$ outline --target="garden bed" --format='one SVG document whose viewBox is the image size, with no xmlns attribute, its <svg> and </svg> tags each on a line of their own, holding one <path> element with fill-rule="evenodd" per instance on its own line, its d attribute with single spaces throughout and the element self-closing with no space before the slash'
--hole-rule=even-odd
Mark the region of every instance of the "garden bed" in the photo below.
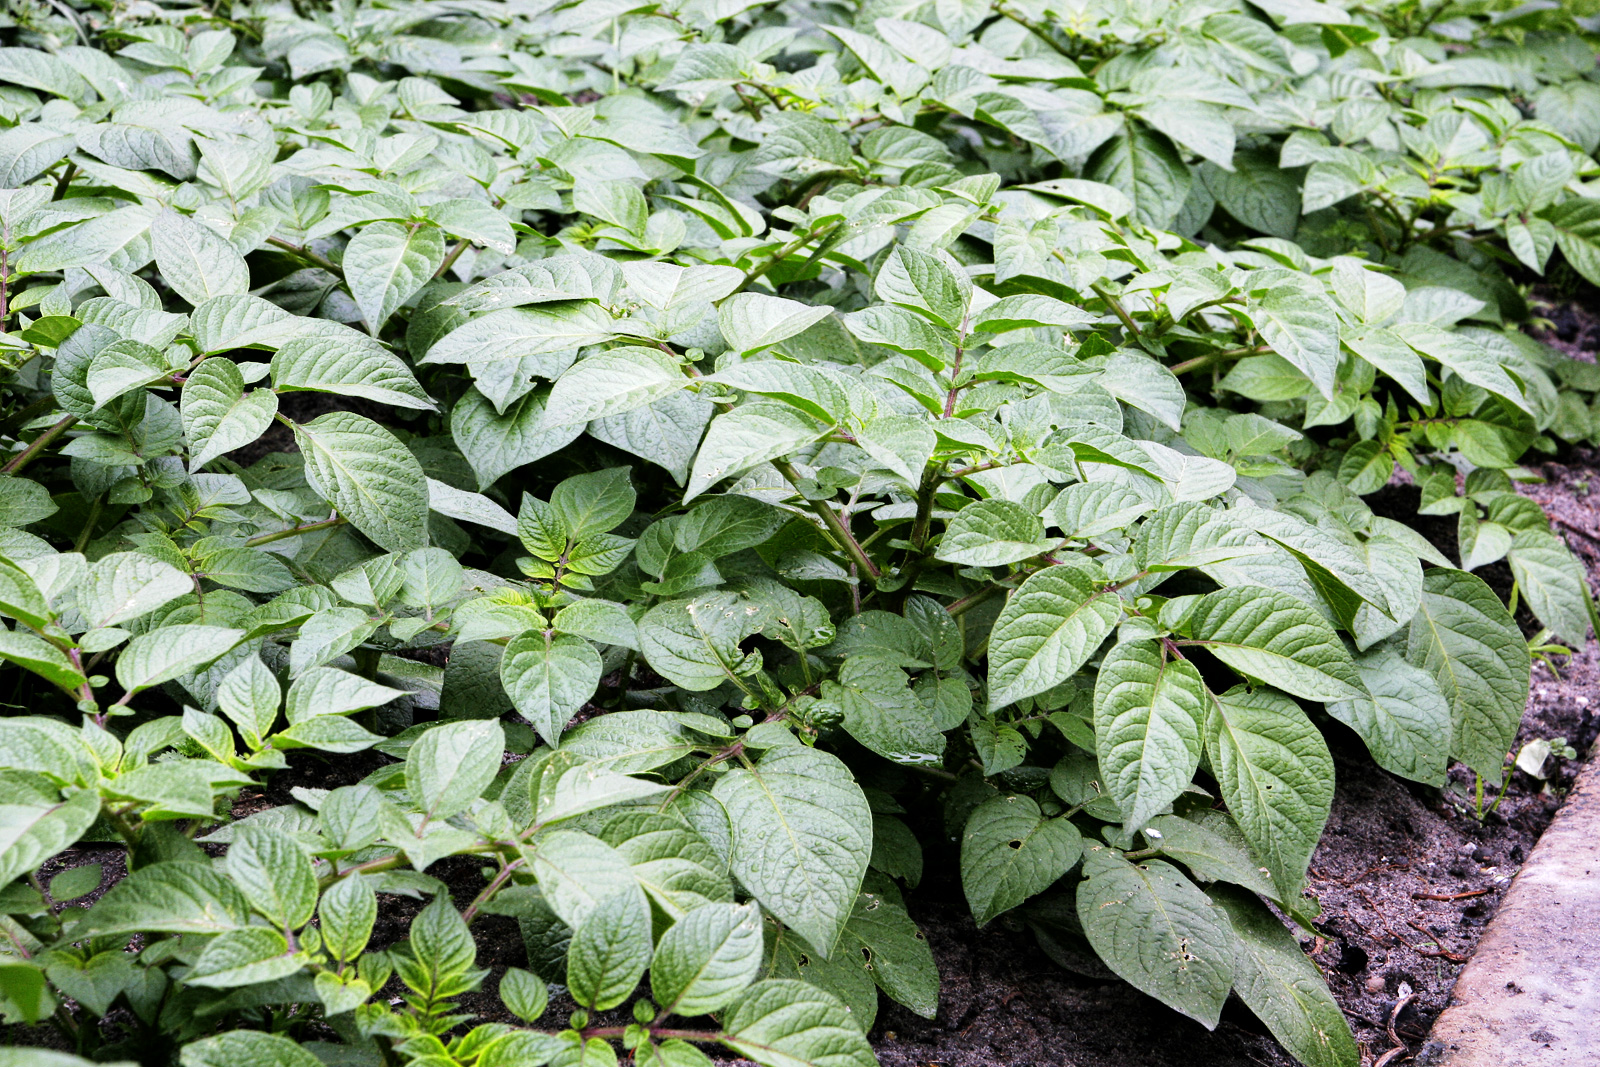
<svg viewBox="0 0 1600 1067">
<path fill-rule="evenodd" d="M 1321 936 L 1307 946 L 1371 1062 L 1393 1047 L 1390 1027 L 1411 1054 L 1417 1052 L 1516 872 L 1552 819 L 1600 730 L 1600 647 L 1593 641 L 1574 655 L 1535 665 L 1529 704 L 1513 752 L 1533 740 L 1565 738 L 1579 758 L 1549 757 L 1542 780 L 1513 768 L 1502 800 L 1491 789 L 1482 821 L 1474 816 L 1471 773 L 1457 766 L 1445 791 L 1405 782 L 1375 767 L 1358 737 L 1335 722 L 1323 723 L 1336 764 L 1338 785 L 1327 830 L 1311 862 L 1310 889 L 1322 907 Z M 1066 970 L 1044 952 L 1021 922 L 1006 918 L 976 929 L 950 858 L 929 864 L 930 878 L 908 902 L 909 911 L 927 937 L 942 975 L 938 1016 L 928 1021 L 885 998 L 871 1037 L 882 1067 L 1047 1067 L 1228 1067 L 1246 1063 L 1295 1067 L 1260 1022 L 1233 1000 L 1212 1033 L 1119 981 L 1085 953 L 1081 971 Z M 1546 482 L 1522 487 L 1545 508 L 1600 586 L 1600 508 L 1600 453 L 1578 448 L 1564 461 L 1540 465 Z M 495 974 L 461 1003 L 483 1019 L 514 1023 L 497 998 L 498 974 L 527 962 L 518 929 L 512 919 L 486 914 L 475 925 L 479 964 Z M 332 788 L 357 781 L 390 759 L 376 752 L 338 759 L 308 761 L 275 778 L 266 792 L 247 792 L 235 808 L 237 817 L 290 801 L 295 787 Z M 374 937 L 376 946 L 402 939 L 423 901 L 386 896 Z M 478 863 L 459 856 L 433 867 L 463 908 L 483 885 Z M 88 861 L 106 865 L 105 889 L 121 876 L 121 849 L 69 849 L 44 870 L 45 877 Z M 16 1034 L 21 1043 L 57 1044 L 59 1035 L 43 1026 Z M 1436 522 L 1426 532 L 1450 555 L 1455 551 L 1450 523 Z M 576 1006 L 557 996 L 552 1012 L 562 1016 Z"/>
</svg>

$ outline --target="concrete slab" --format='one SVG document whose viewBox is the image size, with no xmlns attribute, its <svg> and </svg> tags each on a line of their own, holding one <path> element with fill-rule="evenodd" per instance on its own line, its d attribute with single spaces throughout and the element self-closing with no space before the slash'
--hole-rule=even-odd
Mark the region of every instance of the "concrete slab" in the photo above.
<svg viewBox="0 0 1600 1067">
<path fill-rule="evenodd" d="M 1438 1017 L 1427 1044 L 1414 1062 L 1425 1067 L 1591 1067 L 1600 1063 L 1600 761 L 1592 753 L 1567 800 L 1512 883 L 1501 906 L 1453 988 L 1451 1005 Z"/>
</svg>

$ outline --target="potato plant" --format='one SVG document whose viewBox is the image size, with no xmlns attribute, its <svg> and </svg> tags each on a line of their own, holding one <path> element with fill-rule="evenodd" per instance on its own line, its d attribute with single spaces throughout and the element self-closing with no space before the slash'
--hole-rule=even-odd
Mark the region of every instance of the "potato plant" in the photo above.
<svg viewBox="0 0 1600 1067">
<path fill-rule="evenodd" d="M 37 5 L 18 0 L 0 46 L 1 643 L 8 708 L 0 723 L 0 1006 L 9 1022 L 52 1022 L 78 1056 L 188 1067 L 705 1065 L 713 1043 L 770 1067 L 867 1067 L 879 993 L 932 1018 L 940 976 L 906 905 L 930 863 L 956 869 L 975 923 L 1030 931 L 1059 959 L 1091 951 L 1132 986 L 1210 1027 L 1233 992 L 1308 1066 L 1355 1067 L 1351 1032 L 1296 937 L 1319 919 L 1305 876 L 1336 787 L 1324 727 L 1343 723 L 1390 773 L 1439 787 L 1453 761 L 1497 786 L 1528 694 L 1531 652 L 1582 644 L 1596 612 L 1581 567 L 1517 485 L 1530 455 L 1600 438 L 1600 376 L 1523 334 L 1530 283 L 1600 284 L 1600 102 L 1591 11 L 1580 6 L 1295 0 L 816 2 L 546 0 Z M 483 986 L 473 929 L 485 914 L 515 919 L 528 959 L 493 982 L 504 1011 L 485 1022 L 460 1001 Z M 1454 559 L 1408 526 L 1407 493 L 1460 529 Z M 423 901 L 404 939 L 373 942 L 382 899 Z M 79 842 L 124 850 L 114 872 L 51 862 Z M 292 802 L 233 814 L 290 775 Z M 464 863 L 483 873 L 468 897 L 441 880 Z M 1511 605 L 1474 571 L 1505 563 Z M 548 1004 L 555 987 L 580 1007 L 564 1020 Z"/>
</svg>

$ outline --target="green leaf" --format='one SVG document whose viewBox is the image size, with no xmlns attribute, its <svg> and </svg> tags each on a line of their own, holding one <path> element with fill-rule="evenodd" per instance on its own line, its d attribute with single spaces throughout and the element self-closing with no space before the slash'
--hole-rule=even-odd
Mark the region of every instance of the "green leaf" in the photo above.
<svg viewBox="0 0 1600 1067">
<path fill-rule="evenodd" d="M 610 531 L 625 520 L 632 513 L 637 497 L 631 483 L 629 467 L 613 467 L 603 470 L 575 476 L 562 481 L 552 492 L 548 503 L 571 540 L 580 542 L 592 536 Z"/>
<path fill-rule="evenodd" d="M 741 473 L 759 464 L 780 458 L 799 449 L 825 434 L 828 429 L 785 403 L 758 401 L 744 404 L 714 419 L 694 461 L 692 473 L 684 499 L 686 503 L 724 479 Z"/>
<path fill-rule="evenodd" d="M 1125 825 L 1132 830 L 1143 826 L 1188 787 L 1198 766 L 1201 749 L 1201 729 L 1205 716 L 1205 688 L 1198 671 L 1186 660 L 1172 658 L 1155 641 L 1123 641 L 1103 659 L 1095 686 L 1094 713 L 1096 745 L 1105 787 L 1125 815 Z"/>
<path fill-rule="evenodd" d="M 1574 648 L 1581 648 L 1586 643 L 1589 624 L 1591 595 L 1584 567 L 1560 538 L 1544 530 L 1525 529 L 1518 531 L 1506 557 L 1522 595 L 1535 616 L 1559 639 Z"/>
<path fill-rule="evenodd" d="M 1283 899 L 1297 900 L 1313 850 L 1323 831 L 1331 807 L 1334 775 L 1333 762 L 1322 736 L 1295 702 L 1269 690 L 1248 691 L 1238 687 L 1208 700 L 1205 730 L 1206 751 L 1225 803 L 1256 854 L 1264 860 Z"/>
<path fill-rule="evenodd" d="M 1078 671 L 1122 617 L 1118 598 L 1097 585 L 1097 574 L 1089 565 L 1072 564 L 1051 567 L 1028 578 L 1007 601 L 995 623 L 989 641 L 989 707 L 993 711 L 1022 698 L 1049 690 Z"/>
<path fill-rule="evenodd" d="M 569 350 L 613 339 L 612 319 L 603 309 L 590 302 L 572 301 L 531 308 L 502 308 L 474 318 L 435 342 L 420 362 L 427 364 L 488 364 L 516 360 L 522 372 L 554 379 L 570 362 Z"/>
<path fill-rule="evenodd" d="M 245 897 L 227 876 L 205 863 L 163 862 L 140 868 L 110 889 L 73 928 L 74 936 L 165 933 L 219 934 L 248 925 L 250 906 Z"/>
<path fill-rule="evenodd" d="M 193 590 L 193 583 L 188 575 L 169 564 L 137 552 L 120 552 L 105 556 L 90 566 L 86 580 L 78 592 L 79 611 L 92 627 L 109 627 L 138 618 Z"/>
<path fill-rule="evenodd" d="M 742 653 L 739 642 L 762 629 L 766 621 L 759 606 L 730 592 L 717 592 L 691 600 L 678 600 L 656 605 L 638 621 L 640 647 L 651 667 L 664 677 L 683 688 L 695 691 L 710 690 L 748 673 L 761 662 L 755 654 Z"/>
<path fill-rule="evenodd" d="M 593 354 L 577 362 L 556 382 L 549 401 L 549 426 L 581 426 L 593 420 L 630 412 L 683 390 L 691 381 L 676 359 L 655 349 L 631 346 Z"/>
<path fill-rule="evenodd" d="M 1235 826 L 1227 815 L 1216 812 L 1208 814 L 1205 824 L 1170 815 L 1161 815 L 1151 820 L 1145 832 L 1152 844 L 1164 855 L 1184 864 L 1195 879 L 1210 882 L 1221 881 L 1243 886 L 1267 898 L 1276 899 L 1281 895 L 1270 879 L 1270 873 L 1249 855 Z"/>
<path fill-rule="evenodd" d="M 1301 203 L 1300 189 L 1292 173 L 1280 168 L 1275 154 L 1248 149 L 1233 155 L 1233 172 L 1225 171 L 1214 163 L 1207 163 L 1201 169 L 1201 174 L 1208 188 L 1221 206 L 1237 220 L 1259 232 L 1284 239 L 1292 239 L 1298 227 Z"/>
<path fill-rule="evenodd" d="M 1043 522 L 1038 516 L 1018 504 L 995 498 L 972 503 L 961 509 L 951 521 L 939 543 L 937 559 L 969 566 L 997 566 L 1014 563 L 1049 550 L 1057 542 L 1045 540 Z"/>
<path fill-rule="evenodd" d="M 294 427 L 294 436 L 306 461 L 306 478 L 313 489 L 358 529 L 382 547 L 391 551 L 404 551 L 427 544 L 428 491 L 420 463 L 392 433 L 363 416 L 343 411 L 330 413 Z"/>
<path fill-rule="evenodd" d="M 712 794 L 727 810 L 733 832 L 732 873 L 767 909 L 828 957 L 849 915 L 871 854 L 872 819 L 863 793 L 846 767 L 833 755 L 803 747 L 783 747 L 767 751 L 757 763 L 730 771 L 717 782 Z"/>
<path fill-rule="evenodd" d="M 337 960 L 354 962 L 368 944 L 378 916 L 376 893 L 361 873 L 350 873 L 323 892 L 318 903 L 319 929 L 323 946 Z"/>
<path fill-rule="evenodd" d="M 857 964 L 870 973 L 874 982 L 890 997 L 925 1018 L 932 1019 L 937 1015 L 940 976 L 927 940 L 902 907 L 878 893 L 864 892 L 859 895 L 841 940 L 838 958 Z"/>
<path fill-rule="evenodd" d="M 263 826 L 244 825 L 237 828 L 226 859 L 226 871 L 243 892 L 253 908 L 282 928 L 297 929 L 309 921 L 317 902 L 317 882 L 308 856 L 293 839 Z"/>
<path fill-rule="evenodd" d="M 1265 1022 L 1279 1042 L 1307 1067 L 1358 1067 L 1361 1057 L 1344 1014 L 1328 990 L 1319 969 L 1302 951 L 1291 932 L 1262 903 L 1237 890 L 1213 890 L 1210 894 L 1214 906 L 1226 913 L 1234 935 L 1234 989 L 1247 1006 Z"/>
<path fill-rule="evenodd" d="M 938 326 L 953 330 L 963 330 L 972 285 L 963 272 L 958 274 L 953 262 L 939 256 L 901 245 L 893 249 L 881 268 L 875 281 L 875 292 L 880 299 L 923 316 Z"/>
<path fill-rule="evenodd" d="M 1425 572 L 1421 604 L 1411 623 L 1405 651 L 1407 661 L 1432 675 L 1450 705 L 1453 724 L 1451 754 L 1492 783 L 1500 782 L 1505 758 L 1517 732 L 1528 697 L 1531 661 L 1526 642 L 1504 605 L 1482 579 L 1463 571 L 1431 568 Z"/>
<path fill-rule="evenodd" d="M 764 1067 L 873 1067 L 877 1060 L 862 1030 L 855 1025 L 848 1010 L 836 997 L 807 983 L 790 979 L 767 979 L 750 988 L 723 1020 L 723 1043 Z"/>
<path fill-rule="evenodd" d="M 531 723 L 548 745 L 556 745 L 566 724 L 595 693 L 604 670 L 600 656 L 584 637 L 530 629 L 508 643 L 500 668 L 501 683 L 520 714 Z"/>
<path fill-rule="evenodd" d="M 1135 219 L 1149 226 L 1164 228 L 1172 224 L 1188 196 L 1192 180 L 1190 170 L 1168 140 L 1159 134 L 1130 125 L 1128 129 L 1110 138 L 1095 150 L 1083 170 L 1083 177 L 1113 186 L 1133 201 Z"/>
<path fill-rule="evenodd" d="M 131 639 L 116 661 L 116 679 L 130 694 L 201 669 L 233 649 L 244 638 L 244 631 L 214 626 L 181 624 L 162 627 Z"/>
<path fill-rule="evenodd" d="M 253 442 L 267 430 L 278 410 L 278 398 L 271 389 L 255 389 L 246 393 L 244 380 L 236 364 L 229 359 L 215 358 L 204 361 L 190 373 L 182 391 L 181 410 L 185 434 L 190 448 L 189 471 L 195 472 L 220 455 Z"/>
<path fill-rule="evenodd" d="M 443 237 L 438 227 L 423 225 L 414 228 L 382 220 L 363 227 L 345 248 L 342 265 L 345 281 L 371 333 L 375 336 L 395 310 L 416 294 L 442 264 L 445 254 Z"/>
<path fill-rule="evenodd" d="M 638 890 L 638 882 L 627 859 L 614 848 L 589 834 L 567 830 L 558 830 L 538 836 L 532 855 L 532 868 L 545 901 L 564 924 L 575 929 L 581 927 L 603 901 L 617 894 L 630 894 Z"/>
<path fill-rule="evenodd" d="M 428 730 L 412 746 L 406 758 L 406 783 L 414 802 L 429 820 L 443 820 L 466 810 L 477 800 L 499 771 L 505 743 L 503 730 L 497 720 L 471 720 L 445 723 Z"/>
<path fill-rule="evenodd" d="M 1107 846 L 1093 846 L 1085 852 L 1085 879 L 1077 889 L 1077 909 L 1085 934 L 1098 956 L 1121 978 L 1175 1010 L 1214 1030 L 1235 975 L 1234 938 L 1227 915 L 1175 868 L 1157 859 L 1133 864 Z"/>
<path fill-rule="evenodd" d="M 297 954 L 291 954 L 284 934 L 262 926 L 227 932 L 208 943 L 185 978 L 185 984 L 205 988 L 224 989 L 280 980 L 301 970 L 307 962 Z"/>
<path fill-rule="evenodd" d="M 722 1009 L 737 999 L 761 971 L 763 939 L 759 910 L 754 904 L 740 905 L 712 902 L 691 910 L 661 937 L 651 969 L 651 993 L 663 1011 L 683 1016 L 701 1015 Z"/>
<path fill-rule="evenodd" d="M 273 384 L 279 392 L 316 391 L 358 397 L 403 408 L 431 411 L 434 406 L 408 366 L 397 356 L 354 331 L 342 328 L 302 334 L 286 342 L 273 357 L 271 367 Z"/>
<path fill-rule="evenodd" d="M 220 233 L 196 219 L 180 215 L 169 209 L 156 215 L 150 226 L 151 248 L 163 281 L 183 298 L 196 307 L 218 296 L 243 294 L 251 287 L 249 270 L 242 257 Z"/>
<path fill-rule="evenodd" d="M 1361 694 L 1361 682 L 1348 651 L 1326 619 L 1289 593 L 1257 586 L 1241 586 L 1219 590 L 1201 597 L 1184 622 L 1190 640 L 1179 643 L 1199 645 L 1245 676 L 1259 679 L 1308 700 L 1333 700 L 1353 698 Z"/>
<path fill-rule="evenodd" d="M 1336 311 L 1326 298 L 1312 298 L 1302 289 L 1293 285 L 1271 289 L 1257 302 L 1248 305 L 1240 311 L 1260 333 L 1262 341 L 1275 353 L 1304 373 L 1327 399 L 1332 400 L 1339 361 L 1339 325 Z"/>
<path fill-rule="evenodd" d="M 652 959 L 651 913 L 642 891 L 636 885 L 632 890 L 612 894 L 601 901 L 575 931 L 568 951 L 567 984 L 573 999 L 582 1007 L 592 1010 L 606 1010 L 619 1004 L 634 991 Z"/>
<path fill-rule="evenodd" d="M 1443 787 L 1451 748 L 1453 728 L 1451 708 L 1434 676 L 1408 663 L 1395 651 L 1383 650 L 1366 654 L 1355 661 L 1368 694 L 1355 699 L 1327 703 L 1328 714 L 1351 727 L 1363 739 L 1375 761 L 1386 770 L 1406 778 Z"/>
<path fill-rule="evenodd" d="M 1045 818 L 1033 798 L 1010 794 L 988 800 L 970 814 L 963 832 L 961 848 L 961 878 L 967 901 L 979 926 L 1047 889 L 1077 863 L 1085 848 L 1078 828 L 1065 818 Z"/>
<path fill-rule="evenodd" d="M 1573 197 L 1544 211 L 1542 216 L 1554 226 L 1557 244 L 1568 263 L 1580 274 L 1592 283 L 1600 286 L 1600 203 L 1584 197 Z"/>
<path fill-rule="evenodd" d="M 289 1038 L 252 1030 L 236 1030 L 183 1045 L 180 1055 L 180 1067 L 319 1067 L 321 1060 Z"/>
<path fill-rule="evenodd" d="M 718 309 L 718 326 L 733 351 L 748 355 L 777 344 L 808 329 L 832 313 L 832 308 L 826 305 L 812 306 L 797 301 L 751 293 L 740 293 L 727 298 Z"/>
<path fill-rule="evenodd" d="M 99 816 L 100 803 L 94 793 L 84 792 L 59 803 L 25 803 L 21 797 L 10 798 L 0 809 L 0 876 L 7 885 L 20 876 L 34 872 L 53 856 L 74 844 Z M 51 882 L 52 898 L 59 902 L 72 899 L 82 893 L 62 895 L 55 886 L 64 874 Z M 99 888 L 98 876 L 92 888 Z"/>
<path fill-rule="evenodd" d="M 555 404 L 555 393 L 532 392 L 510 403 L 503 414 L 497 412 L 493 403 L 478 390 L 472 388 L 457 401 L 451 413 L 450 425 L 452 438 L 476 475 L 479 489 L 487 489 L 508 472 L 537 461 L 565 447 L 583 433 L 583 421 L 564 418 L 569 406 Z"/>
</svg>

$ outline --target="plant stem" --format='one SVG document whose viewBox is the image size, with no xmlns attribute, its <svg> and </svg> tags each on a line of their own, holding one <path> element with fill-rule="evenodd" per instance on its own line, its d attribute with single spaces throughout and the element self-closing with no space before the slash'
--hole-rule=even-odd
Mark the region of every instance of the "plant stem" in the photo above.
<svg viewBox="0 0 1600 1067">
<path fill-rule="evenodd" d="M 441 278 L 454 265 L 470 244 L 467 240 L 462 240 L 457 242 L 455 246 L 445 258 L 434 274 L 433 278 Z"/>
<path fill-rule="evenodd" d="M 336 516 L 329 519 L 288 528 L 270 533 L 258 535 L 248 539 L 243 543 L 249 548 L 345 524 L 349 521 L 342 516 Z"/>
<path fill-rule="evenodd" d="M 1142 334 L 1138 326 L 1116 298 L 1099 284 L 1093 284 L 1090 289 L 1103 300 L 1134 338 L 1140 338 Z"/>
<path fill-rule="evenodd" d="M 880 570 L 872 561 L 839 516 L 824 500 L 807 500 L 808 506 L 820 517 L 840 548 L 848 554 L 856 565 L 874 580 L 880 577 Z M 798 493 L 800 476 L 790 461 L 779 459 L 772 461 L 773 465 Z"/>
<path fill-rule="evenodd" d="M 268 238 L 268 243 L 333 274 L 343 278 L 342 269 L 339 265 L 304 246 L 297 245 L 286 240 L 274 236 Z"/>
<path fill-rule="evenodd" d="M 18 473 L 40 455 L 46 448 L 75 424 L 79 419 L 74 415 L 67 415 L 47 429 L 21 452 L 0 468 L 0 473 L 9 474 Z"/>
</svg>

